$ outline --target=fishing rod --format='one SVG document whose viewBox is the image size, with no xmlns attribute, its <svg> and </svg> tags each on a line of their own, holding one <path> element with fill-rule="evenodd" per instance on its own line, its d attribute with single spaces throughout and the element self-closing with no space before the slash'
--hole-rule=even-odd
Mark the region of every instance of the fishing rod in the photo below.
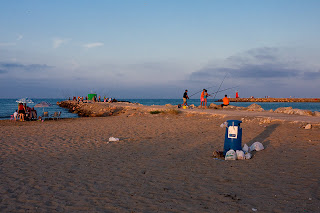
<svg viewBox="0 0 320 213">
<path fill-rule="evenodd" d="M 189 96 L 190 97 L 191 97 L 203 91 L 204 90 L 201 90 Z M 212 86 L 212 87 L 205 88 L 205 89 L 209 89 L 214 87 L 216 86 Z"/>
<path fill-rule="evenodd" d="M 216 94 L 220 92 L 221 92 L 232 89 L 240 86 L 235 86 L 233 87 L 232 87 L 221 90 L 215 92 L 210 94 L 211 95 Z M 216 96 L 217 95 L 213 96 L 216 97 Z M 214 99 L 214 98 L 213 97 L 213 99 Z"/>
<path fill-rule="evenodd" d="M 228 74 L 227 72 L 219 87 L 217 91 L 219 91 L 224 81 Z M 212 99 L 215 99 L 217 93 L 216 91 L 214 98 Z"/>
</svg>

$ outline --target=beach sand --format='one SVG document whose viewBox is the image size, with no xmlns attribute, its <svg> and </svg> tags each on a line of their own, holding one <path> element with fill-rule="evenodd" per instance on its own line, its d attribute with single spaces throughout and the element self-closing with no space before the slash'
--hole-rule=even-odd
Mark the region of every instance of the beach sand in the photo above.
<svg viewBox="0 0 320 213">
<path fill-rule="evenodd" d="M 320 212 L 320 172 L 319 168 L 320 138 L 320 126 L 314 123 L 311 129 L 304 129 L 305 122 L 275 121 L 252 117 L 200 114 L 157 114 L 143 113 L 135 115 L 125 113 L 117 116 L 53 120 L 42 122 L 22 122 L 0 121 L 1 170 L 0 195 L 0 212 L 255 212 Z M 221 128 L 220 124 L 229 119 L 243 119 L 241 126 L 243 130 L 242 145 L 259 141 L 264 145 L 265 150 L 253 153 L 253 158 L 249 160 L 225 161 L 212 158 L 212 153 L 216 150 L 223 150 L 225 128 Z M 118 137 L 120 142 L 108 142 L 109 137 Z"/>
</svg>

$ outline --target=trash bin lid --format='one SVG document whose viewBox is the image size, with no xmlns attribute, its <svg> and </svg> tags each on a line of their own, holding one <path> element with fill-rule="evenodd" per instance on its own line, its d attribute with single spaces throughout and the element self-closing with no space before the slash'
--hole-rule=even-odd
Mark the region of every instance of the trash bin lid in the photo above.
<svg viewBox="0 0 320 213">
<path fill-rule="evenodd" d="M 239 120 L 227 120 L 228 126 L 228 127 L 231 126 L 240 126 L 240 122 L 241 123 L 243 122 Z"/>
</svg>

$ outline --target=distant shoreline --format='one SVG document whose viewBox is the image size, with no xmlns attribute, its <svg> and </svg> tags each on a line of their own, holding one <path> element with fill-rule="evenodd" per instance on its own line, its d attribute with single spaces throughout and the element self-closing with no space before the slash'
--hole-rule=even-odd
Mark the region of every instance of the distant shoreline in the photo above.
<svg viewBox="0 0 320 213">
<path fill-rule="evenodd" d="M 229 98 L 230 102 L 320 102 L 320 98 Z M 221 99 L 220 99 L 216 102 L 220 102 L 223 100 Z"/>
</svg>

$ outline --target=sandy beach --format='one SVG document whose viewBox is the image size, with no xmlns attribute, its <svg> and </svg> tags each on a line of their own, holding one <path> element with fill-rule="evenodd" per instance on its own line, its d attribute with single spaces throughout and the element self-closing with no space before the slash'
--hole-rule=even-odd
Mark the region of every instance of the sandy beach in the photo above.
<svg viewBox="0 0 320 213">
<path fill-rule="evenodd" d="M 0 121 L 1 171 L 0 194 L 0 212 L 320 212 L 320 172 L 319 167 L 320 137 L 320 127 L 317 120 L 311 121 L 312 129 L 303 128 L 310 121 L 272 118 L 270 114 L 265 117 L 247 112 L 240 114 L 222 110 L 211 114 L 196 109 L 191 113 L 168 113 L 152 114 L 145 112 L 130 110 L 116 116 L 84 118 L 26 122 Z M 264 145 L 265 150 L 253 153 L 253 158 L 248 160 L 226 161 L 212 158 L 212 153 L 216 150 L 223 150 L 225 128 L 221 128 L 220 124 L 229 119 L 236 119 L 244 121 L 241 125 L 243 132 L 242 145 L 259 141 Z M 120 138 L 119 142 L 109 142 L 109 137 Z"/>
</svg>

